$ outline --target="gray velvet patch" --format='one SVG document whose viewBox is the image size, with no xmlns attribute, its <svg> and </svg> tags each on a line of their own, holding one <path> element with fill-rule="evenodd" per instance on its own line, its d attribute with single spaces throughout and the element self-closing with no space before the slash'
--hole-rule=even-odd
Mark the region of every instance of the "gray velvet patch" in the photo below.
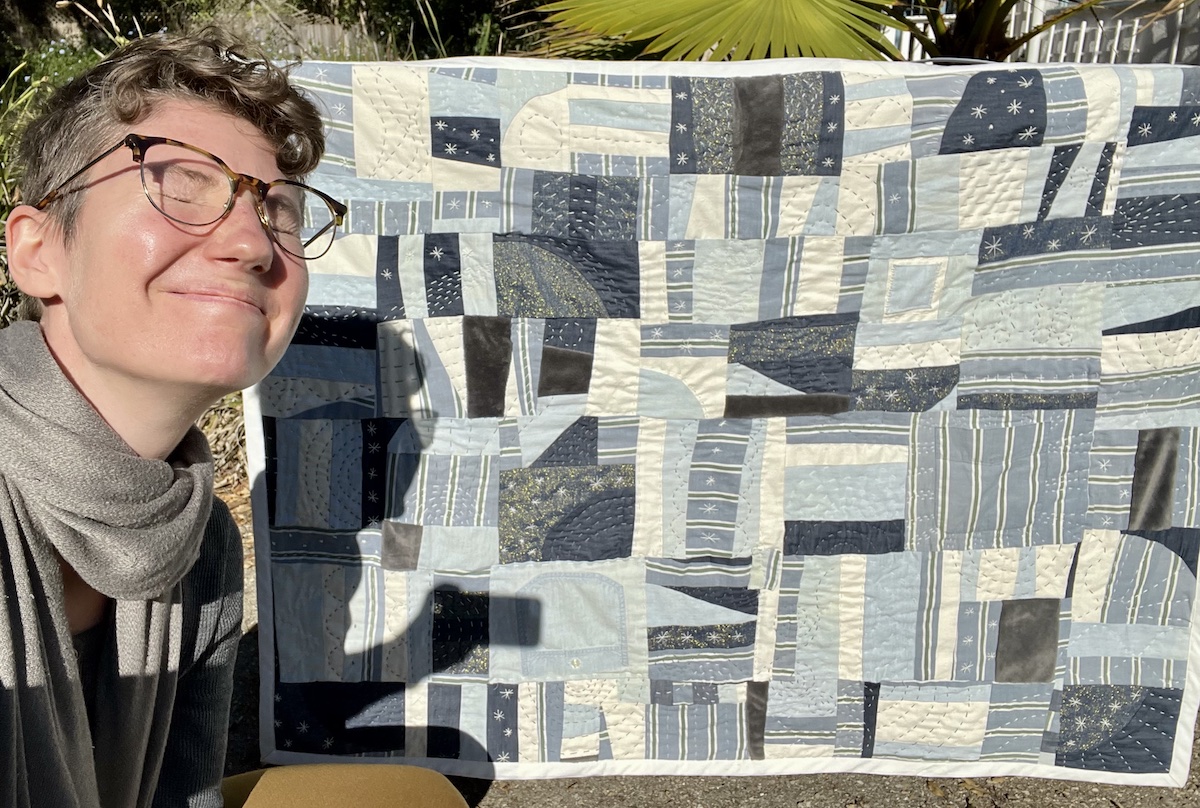
<svg viewBox="0 0 1200 808">
<path fill-rule="evenodd" d="M 748 418 L 781 417 L 805 415 L 827 415 L 847 412 L 850 408 L 850 396 L 838 394 L 812 394 L 773 396 L 727 396 L 724 417 L 729 418 Z"/>
<path fill-rule="evenodd" d="M 1056 599 L 1023 599 L 1003 602 L 999 624 L 995 665 L 995 681 L 1013 683 L 1052 682 L 1057 655 L 1060 601 Z"/>
<path fill-rule="evenodd" d="M 543 347 L 541 370 L 538 383 L 538 396 L 581 394 L 589 391 L 593 360 L 590 353 L 554 347 L 547 345 Z"/>
<path fill-rule="evenodd" d="M 381 565 L 384 569 L 394 571 L 409 571 L 417 569 L 423 533 L 423 526 L 407 524 L 387 520 L 383 522 L 382 531 Z"/>
<path fill-rule="evenodd" d="M 746 685 L 746 703 L 747 741 L 749 757 L 753 760 L 765 760 L 765 729 L 769 686 L 768 682 L 748 681 Z"/>
<path fill-rule="evenodd" d="M 734 174 L 749 176 L 773 176 L 781 173 L 781 153 L 784 116 L 783 84 L 781 76 L 759 76 L 734 79 L 735 99 Z"/>
<path fill-rule="evenodd" d="M 467 375 L 468 417 L 502 417 L 504 413 L 504 399 L 512 353 L 511 324 L 508 317 L 464 316 L 463 321 L 463 342 Z"/>
<path fill-rule="evenodd" d="M 1180 428 L 1147 429 L 1139 431 L 1138 444 L 1135 457 L 1129 520 L 1129 530 L 1164 530 L 1171 527 L 1175 478 L 1177 468 L 1180 439 Z"/>
</svg>

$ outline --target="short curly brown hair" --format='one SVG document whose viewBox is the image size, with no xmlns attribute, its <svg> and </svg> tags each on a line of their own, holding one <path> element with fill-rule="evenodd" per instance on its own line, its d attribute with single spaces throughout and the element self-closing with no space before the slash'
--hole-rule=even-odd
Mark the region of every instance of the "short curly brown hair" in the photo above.
<svg viewBox="0 0 1200 808">
<path fill-rule="evenodd" d="M 288 80 L 288 68 L 273 64 L 260 49 L 211 26 L 193 35 L 154 35 L 131 42 L 56 91 L 22 133 L 17 152 L 22 199 L 37 201 L 126 133 L 129 126 L 149 117 L 162 100 L 191 100 L 205 103 L 254 125 L 275 149 L 277 166 L 284 176 L 298 180 L 314 170 L 324 151 L 325 141 L 320 114 L 312 102 Z M 81 193 L 64 194 L 47 211 L 69 243 L 82 201 Z M 26 299 L 22 306 L 24 316 L 37 320 L 41 303 Z"/>
<path fill-rule="evenodd" d="M 153 35 L 127 44 L 97 65 L 58 89 L 24 130 L 18 149 L 23 200 L 38 200 L 123 135 L 129 127 L 152 114 L 160 100 L 191 100 L 205 103 L 254 125 L 274 148 L 280 173 L 295 180 L 313 171 L 324 151 L 325 141 L 320 114 L 311 101 L 289 83 L 287 68 L 275 65 L 258 49 L 211 26 L 194 35 Z M 49 210 L 68 236 L 81 202 L 80 194 L 70 194 Z"/>
</svg>

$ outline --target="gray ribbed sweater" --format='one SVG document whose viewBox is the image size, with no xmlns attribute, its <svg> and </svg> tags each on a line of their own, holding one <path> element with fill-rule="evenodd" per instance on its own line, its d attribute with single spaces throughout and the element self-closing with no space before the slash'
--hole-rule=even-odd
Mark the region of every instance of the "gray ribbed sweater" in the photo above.
<svg viewBox="0 0 1200 808">
<path fill-rule="evenodd" d="M 153 793 L 153 808 L 205 808 L 221 806 L 220 785 L 224 763 L 235 657 L 241 630 L 242 612 L 242 547 L 238 529 L 224 503 L 217 499 L 207 525 L 199 559 L 182 580 L 183 628 L 180 668 L 173 700 L 155 705 L 155 711 L 170 719 L 155 789 L 152 772 L 143 772 L 150 791 L 143 791 L 138 804 L 143 804 Z M 74 804 L 66 794 L 73 784 L 43 780 L 55 768 L 38 764 L 39 750 L 25 748 L 26 772 L 0 782 L 0 805 L 51 808 Z M 20 728 L 2 725 L 14 694 L 5 691 L 0 709 L 0 739 Z M 115 664 L 112 644 L 117 641 L 111 625 L 105 649 L 97 662 L 102 666 Z M 108 791 L 103 761 L 105 750 L 97 750 L 96 778 L 100 793 Z M 22 744 L 17 730 L 13 743 Z"/>
<path fill-rule="evenodd" d="M 242 542 L 238 529 L 224 503 L 215 498 L 213 512 L 208 522 L 200 557 L 183 580 L 183 640 L 180 675 L 171 709 L 172 718 L 153 804 L 156 808 L 221 806 L 220 785 L 224 767 L 235 659 L 242 626 L 243 597 Z"/>
</svg>

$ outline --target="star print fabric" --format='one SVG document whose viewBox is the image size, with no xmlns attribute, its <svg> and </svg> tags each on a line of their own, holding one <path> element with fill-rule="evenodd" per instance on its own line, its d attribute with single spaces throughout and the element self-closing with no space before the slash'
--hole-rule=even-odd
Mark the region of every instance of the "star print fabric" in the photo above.
<svg viewBox="0 0 1200 808">
<path fill-rule="evenodd" d="M 268 762 L 384 756 L 467 776 L 532 777 L 635 773 L 777 774 L 840 770 L 956 776 L 1040 775 L 1161 785 L 1184 783 L 1197 701 L 1194 616 L 1200 525 L 1200 68 L 1080 65 L 950 67 L 780 60 L 746 66 L 474 61 L 300 66 L 296 78 L 325 105 L 330 148 L 313 182 L 347 200 L 351 214 L 328 255 L 310 264 L 310 303 L 288 355 L 247 400 L 258 498 L 260 582 Z"/>
</svg>

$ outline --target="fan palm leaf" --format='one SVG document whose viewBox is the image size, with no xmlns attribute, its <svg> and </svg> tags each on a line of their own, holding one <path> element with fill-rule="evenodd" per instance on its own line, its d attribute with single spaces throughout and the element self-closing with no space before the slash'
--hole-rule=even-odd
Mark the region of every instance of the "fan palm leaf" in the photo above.
<svg viewBox="0 0 1200 808">
<path fill-rule="evenodd" d="M 551 27 L 546 39 L 553 40 L 557 34 L 577 42 L 580 34 L 644 42 L 644 53 L 658 55 L 665 59 L 703 59 L 714 60 L 793 56 L 868 58 L 900 57 L 883 31 L 883 27 L 899 27 L 899 22 L 884 11 L 890 4 L 884 0 L 653 0 L 558 0 L 541 7 Z"/>
</svg>

